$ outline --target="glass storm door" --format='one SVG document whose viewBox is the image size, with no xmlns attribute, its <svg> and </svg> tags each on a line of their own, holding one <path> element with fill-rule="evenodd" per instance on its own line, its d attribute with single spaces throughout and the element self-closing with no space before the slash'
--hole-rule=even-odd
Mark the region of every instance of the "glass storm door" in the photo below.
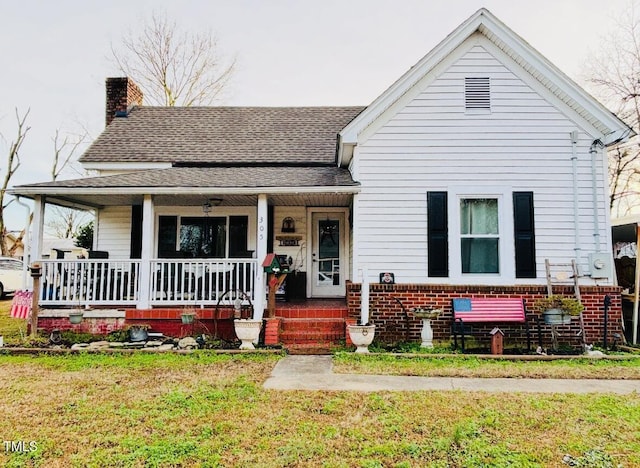
<svg viewBox="0 0 640 468">
<path fill-rule="evenodd" d="M 313 297 L 336 297 L 345 295 L 344 261 L 344 235 L 345 231 L 344 226 L 345 217 L 343 213 L 316 213 L 312 215 L 313 232 L 312 251 L 312 271 L 311 280 Z"/>
</svg>

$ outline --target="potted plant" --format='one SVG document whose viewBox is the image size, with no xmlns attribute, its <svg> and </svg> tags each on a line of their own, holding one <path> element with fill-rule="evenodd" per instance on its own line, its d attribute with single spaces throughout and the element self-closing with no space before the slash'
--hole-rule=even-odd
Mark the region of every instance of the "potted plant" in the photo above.
<svg viewBox="0 0 640 468">
<path fill-rule="evenodd" d="M 423 326 L 421 332 L 421 348 L 433 348 L 433 331 L 431 325 L 431 320 L 437 318 L 442 313 L 443 309 L 430 306 L 418 307 L 412 309 L 412 313 L 417 317 L 422 319 Z"/>
<path fill-rule="evenodd" d="M 355 353 L 369 353 L 368 346 L 371 345 L 375 335 L 375 325 L 368 323 L 367 324 L 353 325 L 348 325 L 347 327 L 350 339 L 356 347 Z"/>
<path fill-rule="evenodd" d="M 546 324 L 552 325 L 569 324 L 573 316 L 579 316 L 584 309 L 583 304 L 575 298 L 559 295 L 551 295 L 535 302 L 535 306 L 542 311 L 544 320 Z"/>
<path fill-rule="evenodd" d="M 83 311 L 80 309 L 74 309 L 69 312 L 69 320 L 71 324 L 79 324 L 82 322 L 83 318 Z"/>
<path fill-rule="evenodd" d="M 191 324 L 193 323 L 196 316 L 196 312 L 192 310 L 186 309 L 182 312 L 181 316 L 181 320 L 183 324 Z"/>
</svg>

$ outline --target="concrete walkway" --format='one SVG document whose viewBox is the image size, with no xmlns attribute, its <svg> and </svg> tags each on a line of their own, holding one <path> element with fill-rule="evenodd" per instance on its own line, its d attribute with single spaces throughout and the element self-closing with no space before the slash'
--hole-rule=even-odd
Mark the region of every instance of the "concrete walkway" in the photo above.
<svg viewBox="0 0 640 468">
<path fill-rule="evenodd" d="M 383 391 L 457 390 L 462 391 L 508 392 L 553 393 L 607 393 L 626 394 L 635 392 L 640 393 L 640 380 L 561 379 L 486 378 L 417 377 L 349 374 L 333 374 L 332 356 L 322 355 L 294 355 L 286 357 L 277 363 L 268 379 L 264 382 L 264 388 L 279 390 L 307 390 L 352 391 L 366 392 Z"/>
</svg>

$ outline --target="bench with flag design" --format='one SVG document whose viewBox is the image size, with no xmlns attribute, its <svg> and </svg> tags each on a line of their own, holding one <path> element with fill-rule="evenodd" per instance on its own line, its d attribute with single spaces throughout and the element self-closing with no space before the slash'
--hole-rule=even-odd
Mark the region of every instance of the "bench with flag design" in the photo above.
<svg viewBox="0 0 640 468">
<path fill-rule="evenodd" d="M 527 349 L 530 350 L 530 332 L 527 320 L 525 303 L 523 298 L 456 298 L 452 299 L 453 319 L 452 331 L 454 338 L 454 347 L 457 347 L 457 336 L 461 335 L 461 347 L 464 352 L 464 338 L 465 334 L 470 334 L 470 328 L 465 328 L 465 324 L 478 323 L 521 323 L 525 325 L 527 338 Z"/>
</svg>

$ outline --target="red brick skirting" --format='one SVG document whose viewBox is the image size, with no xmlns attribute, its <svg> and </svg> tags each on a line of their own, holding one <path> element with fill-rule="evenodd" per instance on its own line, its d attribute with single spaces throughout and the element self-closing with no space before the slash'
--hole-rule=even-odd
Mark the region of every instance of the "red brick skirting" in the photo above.
<svg viewBox="0 0 640 468">
<path fill-rule="evenodd" d="M 264 343 L 267 346 L 271 346 L 279 344 L 280 340 L 280 327 L 282 319 L 280 318 L 266 318 L 265 336 Z"/>
<path fill-rule="evenodd" d="M 376 326 L 376 339 L 383 343 L 392 343 L 406 341 L 419 341 L 422 322 L 410 313 L 412 308 L 422 306 L 432 306 L 442 308 L 444 313 L 432 322 L 435 340 L 449 341 L 451 337 L 452 312 L 451 299 L 458 297 L 477 297 L 482 298 L 511 297 L 524 299 L 528 313 L 539 317 L 541 312 L 533 308 L 534 301 L 547 295 L 546 287 L 537 285 L 523 286 L 466 286 L 411 284 L 370 284 L 370 319 Z M 608 334 L 609 343 L 613 342 L 613 334 L 622 334 L 621 288 L 612 286 L 586 286 L 580 288 L 582 299 L 585 309 L 583 313 L 587 343 L 601 343 L 603 339 L 604 324 L 603 303 L 605 295 L 609 295 L 612 301 L 609 309 Z M 349 317 L 356 320 L 360 320 L 360 304 L 361 284 L 347 283 L 347 302 Z M 526 342 L 525 326 L 513 324 L 500 324 L 500 328 L 505 331 L 505 345 L 516 343 L 522 344 Z M 578 345 L 582 342 L 578 335 L 579 329 L 579 319 L 574 319 L 571 325 L 557 327 L 561 335 L 560 344 Z M 478 336 L 484 338 L 489 342 L 489 333 L 495 324 L 473 326 Z M 542 323 L 542 338 L 544 347 L 550 346 L 550 327 Z M 554 292 L 573 296 L 573 287 L 554 287 Z M 535 331 L 532 335 L 535 345 L 537 337 Z M 535 322 L 531 322 L 532 332 L 535 327 Z"/>
</svg>

